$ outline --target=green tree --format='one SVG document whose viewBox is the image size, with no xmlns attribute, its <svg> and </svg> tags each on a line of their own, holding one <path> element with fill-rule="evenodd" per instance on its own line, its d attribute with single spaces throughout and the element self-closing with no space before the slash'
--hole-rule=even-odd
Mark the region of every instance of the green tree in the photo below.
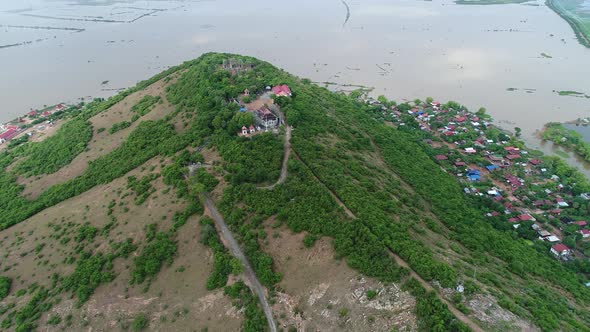
<svg viewBox="0 0 590 332">
<path fill-rule="evenodd" d="M 141 331 L 148 327 L 149 323 L 149 319 L 145 313 L 139 313 L 133 320 L 132 325 L 132 329 L 135 331 Z"/>
</svg>

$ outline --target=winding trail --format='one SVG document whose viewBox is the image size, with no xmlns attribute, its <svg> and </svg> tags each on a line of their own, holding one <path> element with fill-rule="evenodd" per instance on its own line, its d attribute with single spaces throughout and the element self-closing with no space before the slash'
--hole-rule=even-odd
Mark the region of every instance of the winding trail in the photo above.
<svg viewBox="0 0 590 332">
<path fill-rule="evenodd" d="M 276 183 L 268 186 L 258 187 L 260 189 L 265 189 L 270 190 L 274 189 L 278 185 L 282 184 L 286 181 L 288 174 L 288 162 L 291 151 L 291 146 L 290 142 L 292 134 L 292 129 L 285 121 L 285 127 L 284 150 L 284 154 L 282 164 L 281 172 L 279 178 Z"/>
<path fill-rule="evenodd" d="M 276 324 L 273 317 L 272 310 L 265 296 L 265 289 L 258 280 L 255 273 L 241 249 L 212 200 L 207 194 L 202 194 L 201 198 L 204 202 L 206 208 L 215 222 L 224 244 L 228 247 L 233 256 L 237 258 L 242 264 L 244 268 L 244 274 L 254 291 L 258 297 L 268 322 L 269 327 L 271 332 L 276 332 Z M 472 330 L 476 332 L 483 332 L 483 329 L 444 298 L 442 294 L 413 270 L 407 262 L 389 248 L 387 248 L 389 254 L 395 261 L 400 266 L 409 270 L 410 276 L 417 280 L 426 290 L 435 292 L 440 301 L 447 305 L 448 309 L 457 319 L 465 324 Z M 284 154 L 280 176 L 276 183 L 269 186 L 259 187 L 259 189 L 273 190 L 276 186 L 285 182 L 288 176 L 288 161 L 292 149 L 290 142 L 292 134 L 292 128 L 285 122 Z M 331 188 L 327 186 L 301 158 L 294 149 L 293 151 L 295 158 L 303 163 L 311 172 L 313 176 L 330 194 L 350 219 L 357 220 L 356 216 L 334 192 Z"/>
<path fill-rule="evenodd" d="M 214 221 L 223 242 L 230 251 L 232 255 L 240 261 L 244 269 L 244 274 L 245 276 L 259 300 L 268 322 L 269 328 L 271 332 L 277 332 L 276 325 L 272 312 L 271 307 L 266 299 L 265 290 L 257 278 L 255 273 L 243 252 L 229 229 L 222 216 L 216 208 L 215 204 L 207 194 L 202 194 L 201 197 L 207 210 Z"/>
</svg>

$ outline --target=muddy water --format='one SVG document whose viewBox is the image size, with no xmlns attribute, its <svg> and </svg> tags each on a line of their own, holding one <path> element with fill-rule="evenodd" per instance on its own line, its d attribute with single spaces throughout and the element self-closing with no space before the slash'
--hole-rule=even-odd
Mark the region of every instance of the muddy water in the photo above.
<svg viewBox="0 0 590 332">
<path fill-rule="evenodd" d="M 178 1 L 54 0 L 2 0 L 0 4 L 0 46 L 25 43 L 21 46 L 0 48 L 0 93 L 3 103 L 0 113 L 0 120 L 9 120 L 31 108 L 60 101 L 72 101 L 85 96 L 106 96 L 177 63 L 209 51 L 233 52 L 255 56 L 273 63 L 297 75 L 321 82 L 351 83 L 374 87 L 376 93 L 399 99 L 431 96 L 441 101 L 456 100 L 473 109 L 484 105 L 499 124 L 509 129 L 518 126 L 531 146 L 552 152 L 535 137 L 533 132 L 547 122 L 569 120 L 590 115 L 590 99 L 559 96 L 552 90 L 572 90 L 590 93 L 590 50 L 579 45 L 570 27 L 539 0 L 533 5 L 461 6 L 448 1 L 346 0 L 346 5 L 340 0 L 265 1 L 259 0 Z M 76 28 L 84 31 L 34 29 L 30 27 Z M 582 166 L 570 157 L 572 164 Z"/>
</svg>

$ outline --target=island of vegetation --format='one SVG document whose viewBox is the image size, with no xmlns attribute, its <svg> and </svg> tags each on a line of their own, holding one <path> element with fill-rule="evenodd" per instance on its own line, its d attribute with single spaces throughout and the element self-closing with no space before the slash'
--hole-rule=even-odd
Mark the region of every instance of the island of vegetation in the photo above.
<svg viewBox="0 0 590 332">
<path fill-rule="evenodd" d="M 541 133 L 542 139 L 553 142 L 553 144 L 560 145 L 572 150 L 586 161 L 590 161 L 590 144 L 584 140 L 581 134 L 572 129 L 568 129 L 562 123 L 553 122 L 546 124 Z M 589 122 L 587 118 L 576 122 L 576 125 L 580 125 L 587 126 Z"/>
<path fill-rule="evenodd" d="M 170 69 L 111 98 L 74 106 L 59 119 L 55 132 L 35 141 L 5 142 L 0 157 L 0 246 L 4 255 L 0 261 L 0 328 L 7 331 L 109 329 L 289 331 L 302 330 L 374 331 L 379 330 L 464 331 L 505 330 L 590 331 L 590 312 L 588 218 L 590 211 L 590 182 L 563 161 L 526 148 L 523 142 L 494 126 L 484 108 L 472 113 L 457 102 L 438 103 L 431 98 L 398 104 L 381 95 L 376 101 L 361 90 L 349 94 L 332 92 L 250 56 L 210 53 Z"/>
</svg>

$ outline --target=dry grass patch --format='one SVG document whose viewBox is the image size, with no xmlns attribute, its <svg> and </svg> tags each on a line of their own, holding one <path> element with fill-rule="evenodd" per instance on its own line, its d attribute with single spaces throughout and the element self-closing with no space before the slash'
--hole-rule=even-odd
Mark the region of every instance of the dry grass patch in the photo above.
<svg viewBox="0 0 590 332">
<path fill-rule="evenodd" d="M 96 159 L 109 153 L 121 145 L 140 122 L 147 120 L 157 120 L 174 111 L 174 107 L 169 103 L 165 97 L 165 88 L 174 82 L 174 79 L 167 82 L 163 79 L 151 85 L 145 89 L 131 94 L 107 110 L 98 114 L 90 119 L 93 127 L 93 136 L 86 150 L 74 158 L 71 163 L 54 173 L 41 176 L 27 178 L 19 176 L 16 182 L 25 186 L 22 195 L 30 199 L 36 198 L 51 186 L 61 183 L 76 177 L 82 175 L 88 166 L 88 162 Z M 108 130 L 114 123 L 124 121 L 129 121 L 133 115 L 130 109 L 146 95 L 159 96 L 163 99 L 163 103 L 156 103 L 150 112 L 136 121 L 130 127 L 109 135 Z M 105 128 L 105 130 L 99 133 L 99 128 Z M 44 138 L 49 137 L 47 134 Z"/>
<path fill-rule="evenodd" d="M 9 268 L 1 274 L 13 278 L 14 284 L 11 294 L 4 302 L 26 303 L 28 295 L 16 299 L 15 294 L 18 289 L 23 289 L 34 283 L 48 286 L 53 272 L 65 277 L 73 271 L 75 264 L 64 264 L 64 259 L 72 256 L 77 243 L 74 238 L 79 225 L 87 222 L 99 230 L 95 238 L 85 249 L 97 252 L 111 252 L 110 244 L 130 238 L 141 247 L 128 258 L 119 258 L 114 261 L 115 280 L 99 286 L 88 302 L 77 308 L 75 299 L 70 299 L 70 294 L 64 293 L 61 302 L 40 318 L 39 325 L 42 330 L 63 330 L 65 316 L 72 315 L 70 329 L 119 330 L 130 325 L 134 317 L 145 312 L 149 318 L 150 329 L 182 331 L 205 328 L 214 331 L 232 331 L 239 330 L 244 315 L 236 311 L 227 297 L 223 296 L 223 290 L 207 291 L 205 285 L 212 266 L 212 252 L 198 242 L 200 230 L 197 216 L 191 217 L 178 234 L 178 255 L 171 266 L 164 266 L 145 293 L 144 285 L 129 286 L 130 272 L 134 256 L 138 255 L 145 240 L 145 225 L 156 223 L 159 230 L 166 230 L 171 226 L 174 213 L 185 209 L 187 203 L 177 200 L 175 191 L 163 184 L 161 176 L 151 183 L 155 190 L 142 205 L 135 205 L 135 195 L 127 187 L 127 177 L 132 175 L 140 178 L 148 174 L 160 172 L 160 157 L 156 157 L 140 167 L 106 185 L 98 186 L 78 196 L 51 207 L 21 223 L 0 233 L 0 247 L 6 254 L 0 262 L 0 269 Z M 102 236 L 99 231 L 111 220 L 107 215 L 110 205 L 117 220 L 116 226 L 111 229 L 108 236 Z M 65 226 L 64 234 L 59 240 L 51 237 L 55 232 L 51 224 Z M 63 322 L 55 326 L 46 324 L 49 317 L 58 314 Z M 65 237 L 71 237 L 70 242 L 63 244 L 59 242 Z M 44 244 L 40 251 L 35 250 L 40 244 Z"/>
</svg>

